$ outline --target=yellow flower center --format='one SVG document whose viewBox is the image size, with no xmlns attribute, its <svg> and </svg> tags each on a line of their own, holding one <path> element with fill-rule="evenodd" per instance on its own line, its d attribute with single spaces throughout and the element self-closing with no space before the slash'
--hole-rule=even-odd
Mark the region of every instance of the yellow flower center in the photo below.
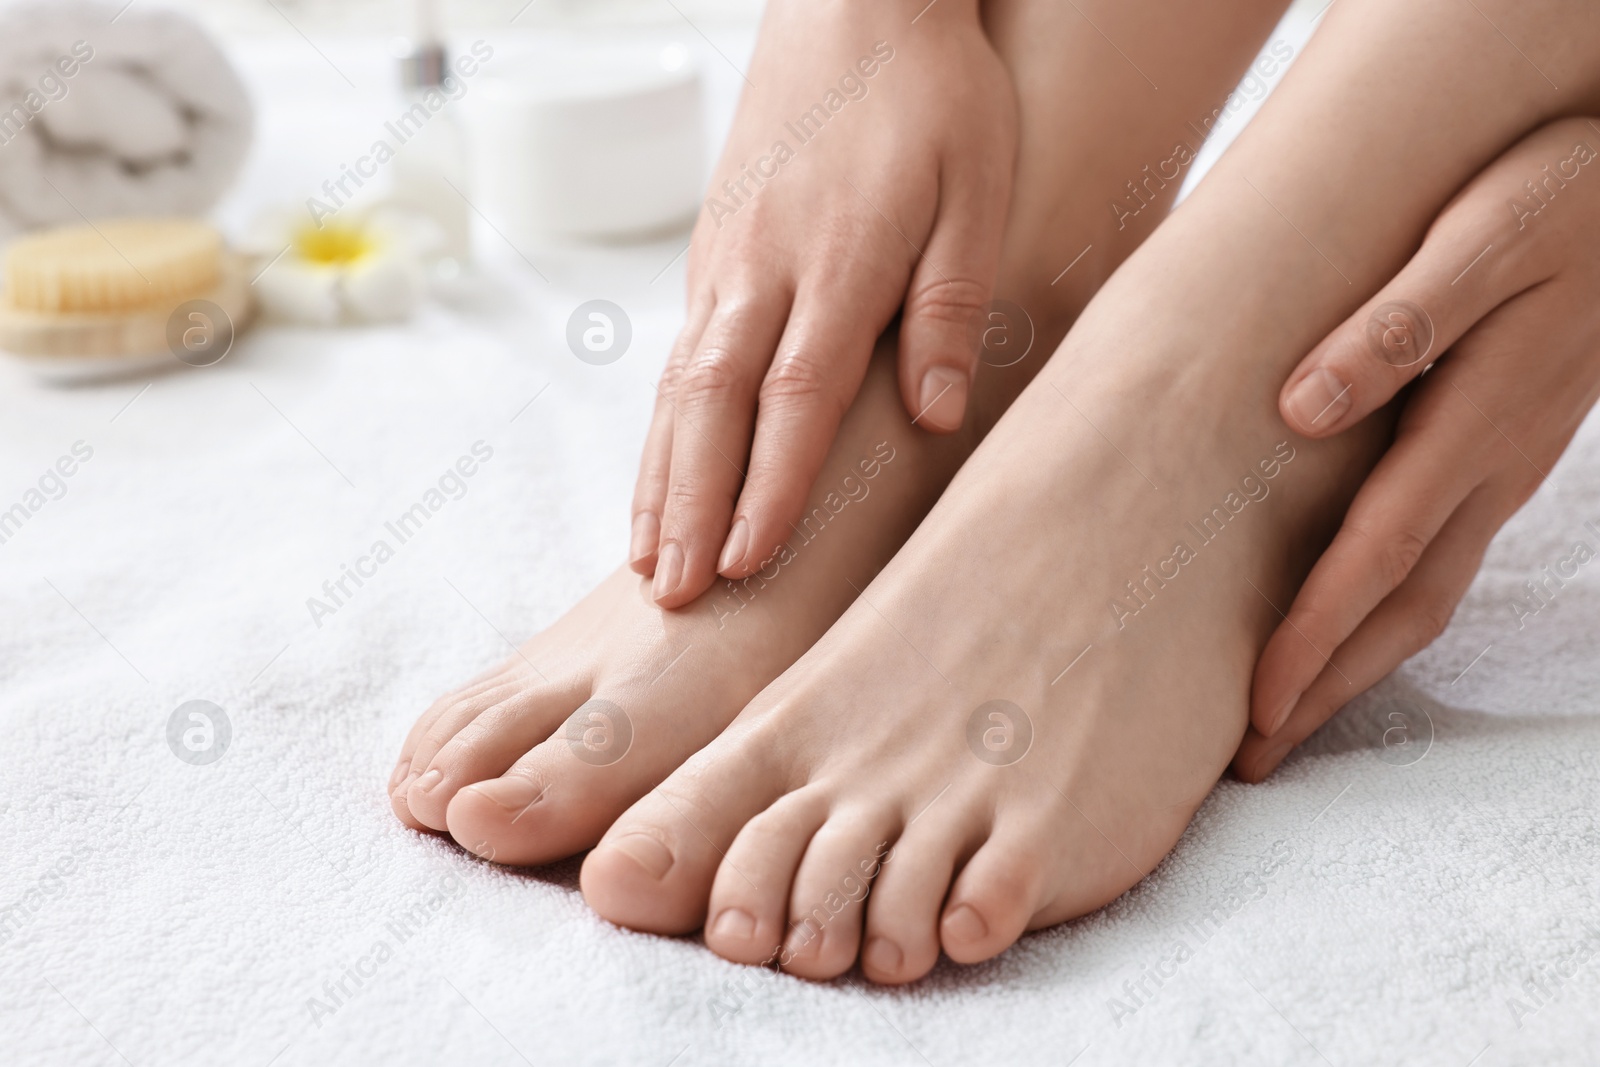
<svg viewBox="0 0 1600 1067">
<path fill-rule="evenodd" d="M 304 260 L 320 266 L 347 266 L 373 253 L 378 245 L 372 234 L 358 226 L 329 222 L 318 228 L 305 227 L 296 233 L 294 241 L 296 253 Z"/>
</svg>

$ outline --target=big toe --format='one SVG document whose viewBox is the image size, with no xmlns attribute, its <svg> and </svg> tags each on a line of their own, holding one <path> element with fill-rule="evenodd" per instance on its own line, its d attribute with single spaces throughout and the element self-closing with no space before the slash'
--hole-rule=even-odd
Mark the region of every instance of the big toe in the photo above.
<svg viewBox="0 0 1600 1067">
<path fill-rule="evenodd" d="M 576 695 L 543 685 L 520 692 L 476 715 L 434 751 L 425 764 L 414 758 L 410 769 L 414 776 L 404 790 L 405 803 L 412 817 L 433 830 L 446 830 L 450 803 L 462 788 L 501 775 L 534 745 L 544 740 L 558 727 L 577 700 Z"/>
<path fill-rule="evenodd" d="M 693 932 L 704 923 L 711 889 L 719 864 L 741 827 L 780 794 L 779 781 L 761 746 L 725 735 L 679 769 L 621 816 L 583 863 L 580 882 L 586 901 L 601 917 L 630 928 L 668 934 Z"/>
</svg>

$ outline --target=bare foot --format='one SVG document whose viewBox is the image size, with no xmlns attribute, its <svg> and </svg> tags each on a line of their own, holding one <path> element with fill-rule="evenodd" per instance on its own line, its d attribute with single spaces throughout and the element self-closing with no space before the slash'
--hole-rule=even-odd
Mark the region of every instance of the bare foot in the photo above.
<svg viewBox="0 0 1600 1067">
<path fill-rule="evenodd" d="M 1531 126 L 1588 101 L 1594 67 L 1576 3 L 1539 22 L 1540 44 L 1581 86 L 1551 92 L 1520 71 L 1482 20 L 1501 17 L 1526 36 L 1536 16 L 1504 0 L 1486 0 L 1488 15 L 1437 4 L 1349 0 L 1334 7 L 1279 92 L 1192 197 L 1105 287 L 1055 357 L 969 461 L 919 531 L 824 638 L 754 701 L 725 732 L 620 818 L 582 866 L 584 896 L 606 918 L 645 930 L 685 933 L 706 922 L 706 944 L 731 960 L 777 961 L 797 975 L 840 975 L 859 955 L 867 978 L 897 983 L 927 972 L 941 951 L 965 963 L 1000 953 L 1024 931 L 1100 907 L 1137 881 L 1168 851 L 1227 763 L 1245 728 L 1253 660 L 1388 434 L 1390 419 L 1376 417 L 1331 441 L 1291 440 L 1275 408 L 1280 385 L 1304 352 L 1398 269 L 1453 191 Z M 1440 44 L 1422 54 L 1413 45 L 1422 32 Z"/>
<path fill-rule="evenodd" d="M 1025 309 L 1028 317 L 1008 323 L 1007 342 L 1026 347 L 1031 332 L 1032 355 L 1009 367 L 1016 348 L 992 352 L 976 383 L 975 415 L 959 435 L 937 439 L 911 429 L 894 376 L 894 339 L 884 341 L 807 505 L 839 510 L 818 538 L 816 516 L 795 532 L 795 559 L 729 586 L 722 582 L 685 609 L 665 613 L 651 604 L 649 584 L 620 571 L 502 666 L 433 705 L 410 732 L 390 785 L 394 811 L 408 826 L 450 831 L 467 848 L 507 863 L 545 863 L 592 846 L 612 820 L 724 727 L 747 702 L 824 632 L 906 538 L 984 429 L 995 422 L 1104 279 L 1151 231 L 1178 188 L 1176 181 L 1146 188 L 1149 207 L 1129 222 L 1108 212 L 1102 196 L 1191 134 L 1189 121 L 1226 94 L 1274 17 L 1272 0 L 1232 0 L 1226 21 L 1210 10 L 1163 12 L 1159 24 L 1139 31 L 1165 75 L 1158 94 L 1072 9 L 1020 0 L 990 0 L 985 13 L 997 49 L 1018 81 L 1022 120 L 1014 214 L 1008 220 L 997 292 Z M 1131 114 L 1117 114 L 1073 89 L 1094 84 L 1127 100 Z"/>
<path fill-rule="evenodd" d="M 848 417 L 802 520 L 782 550 L 746 580 L 722 582 L 686 608 L 668 613 L 652 604 L 648 581 L 622 567 L 549 629 L 530 640 L 501 666 L 437 702 L 418 720 L 406 741 L 390 784 L 393 810 L 409 826 L 449 831 L 468 850 L 504 863 L 535 864 L 562 858 L 592 845 L 613 819 L 721 730 L 742 706 L 824 631 L 908 534 L 971 445 L 966 434 L 938 439 L 914 430 L 895 398 L 892 336 L 869 374 L 862 400 Z"/>
<path fill-rule="evenodd" d="M 1320 545 L 1373 452 L 1373 440 L 1312 445 L 1288 439 L 1265 392 L 1218 367 L 1203 379 L 1123 363 L 1115 376 L 1090 370 L 1081 358 L 1055 361 L 1000 423 L 906 546 L 824 638 L 755 700 L 726 731 L 620 819 L 582 867 L 585 896 L 602 915 L 628 926 L 677 934 L 705 925 L 708 946 L 734 961 L 780 961 L 789 972 L 820 979 L 842 974 L 859 956 L 869 979 L 894 983 L 921 977 L 944 951 L 960 963 L 985 959 L 1008 947 L 1023 932 L 1099 908 L 1140 880 L 1170 849 L 1231 758 L 1246 725 L 1251 668 L 1285 594 L 1310 562 L 1296 546 Z M 1218 428 L 1217 410 L 1236 413 Z"/>
</svg>

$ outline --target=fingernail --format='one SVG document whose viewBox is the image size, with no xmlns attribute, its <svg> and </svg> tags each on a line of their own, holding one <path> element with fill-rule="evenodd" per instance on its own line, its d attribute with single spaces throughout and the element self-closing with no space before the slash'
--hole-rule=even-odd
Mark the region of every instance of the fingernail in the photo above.
<svg viewBox="0 0 1600 1067">
<path fill-rule="evenodd" d="M 1300 428 L 1311 431 L 1324 430 L 1335 425 L 1351 406 L 1350 387 L 1330 371 L 1319 367 L 1299 382 L 1288 395 L 1287 404 Z"/>
<path fill-rule="evenodd" d="M 1254 771 L 1256 779 L 1263 779 L 1272 773 L 1293 747 L 1292 743 L 1283 743 L 1269 749 L 1257 759 L 1254 765 Z"/>
<path fill-rule="evenodd" d="M 672 854 L 660 841 L 646 834 L 635 833 L 625 835 L 613 842 L 611 846 L 624 853 L 637 862 L 651 877 L 659 881 L 667 872 L 673 864 Z"/>
<path fill-rule="evenodd" d="M 389 782 L 389 788 L 391 792 L 402 782 L 409 773 L 410 765 L 410 759 L 404 759 L 399 762 L 391 775 Z"/>
<path fill-rule="evenodd" d="M 660 546 L 655 576 L 652 589 L 653 599 L 659 601 L 676 590 L 681 581 L 684 564 L 684 555 L 682 547 L 676 541 L 669 541 Z"/>
<path fill-rule="evenodd" d="M 442 770 L 436 769 L 431 769 L 419 777 L 415 782 L 413 787 L 423 792 L 428 792 L 439 784 L 443 778 Z"/>
<path fill-rule="evenodd" d="M 755 919 L 745 911 L 735 908 L 729 908 L 722 911 L 716 919 L 711 931 L 715 937 L 738 940 L 748 940 L 753 936 L 755 929 Z"/>
<path fill-rule="evenodd" d="M 922 382 L 917 423 L 929 429 L 952 432 L 960 428 L 964 419 L 968 387 L 968 375 L 949 367 L 934 367 L 925 374 Z"/>
<path fill-rule="evenodd" d="M 470 788 L 510 812 L 519 814 L 534 804 L 542 795 L 542 789 L 537 783 L 525 778 L 501 778 L 475 784 Z"/>
<path fill-rule="evenodd" d="M 1280 730 L 1287 720 L 1298 702 L 1300 694 L 1294 694 L 1282 705 L 1274 716 L 1266 732 L 1266 736 L 1273 736 Z"/>
<path fill-rule="evenodd" d="M 898 972 L 903 961 L 903 952 L 895 942 L 883 937 L 873 937 L 868 941 L 863 956 L 864 962 L 880 973 L 893 974 Z"/>
<path fill-rule="evenodd" d="M 641 512 L 633 519 L 630 552 L 630 562 L 635 562 L 648 556 L 655 550 L 660 536 L 660 522 L 653 512 Z"/>
<path fill-rule="evenodd" d="M 970 942 L 980 941 L 987 937 L 989 931 L 986 923 L 982 916 L 971 906 L 963 904 L 948 913 L 943 922 L 945 931 L 955 939 Z"/>
<path fill-rule="evenodd" d="M 734 524 L 718 564 L 719 572 L 727 571 L 743 560 L 747 552 L 750 538 L 748 521 L 741 517 Z"/>
</svg>

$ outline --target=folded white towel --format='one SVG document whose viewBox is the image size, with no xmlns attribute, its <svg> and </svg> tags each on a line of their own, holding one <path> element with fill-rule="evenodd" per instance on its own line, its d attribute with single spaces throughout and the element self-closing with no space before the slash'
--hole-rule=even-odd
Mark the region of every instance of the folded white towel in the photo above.
<svg viewBox="0 0 1600 1067">
<path fill-rule="evenodd" d="M 192 18 L 171 9 L 85 0 L 32 0 L 0 9 L 0 232 L 123 215 L 200 214 L 214 205 L 236 175 L 249 147 L 253 126 L 252 107 L 240 79 L 216 44 Z"/>
</svg>

